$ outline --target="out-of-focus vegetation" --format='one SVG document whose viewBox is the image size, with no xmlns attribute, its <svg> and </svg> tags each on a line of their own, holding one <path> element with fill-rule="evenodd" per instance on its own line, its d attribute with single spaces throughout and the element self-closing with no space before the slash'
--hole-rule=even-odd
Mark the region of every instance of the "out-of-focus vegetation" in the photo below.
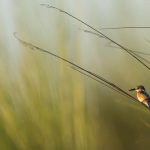
<svg viewBox="0 0 150 150">
<path fill-rule="evenodd" d="M 41 1 L 16 1 L 2 0 L 0 3 L 0 19 L 1 23 L 0 34 L 1 41 L 0 42 L 0 149 L 5 150 L 111 150 L 134 150 L 132 149 L 141 150 L 149 148 L 150 130 L 150 112 L 141 105 L 128 98 L 123 96 L 92 80 L 71 69 L 69 65 L 45 54 L 35 51 L 21 45 L 13 36 L 13 32 L 17 32 L 21 38 L 43 48 L 56 53 L 102 76 L 115 83 L 126 91 L 131 88 L 139 84 L 144 84 L 147 89 L 150 88 L 149 81 L 149 76 L 150 72 L 123 51 L 105 46 L 108 41 L 98 39 L 96 36 L 85 33 L 77 29 L 86 27 L 75 21 L 53 10 L 40 7 Z M 148 1 L 141 2 L 140 0 L 129 1 L 129 0 L 123 2 L 119 0 L 113 1 L 96 0 L 90 1 L 85 0 L 81 2 L 77 0 L 57 1 L 54 0 L 49 2 L 68 11 L 91 24 L 97 28 L 116 26 L 131 26 L 146 25 L 150 22 L 146 17 L 149 10 Z M 134 30 L 105 30 L 104 32 L 112 38 L 127 47 L 144 52 L 148 52 L 149 44 L 144 39 L 149 37 L 149 30 L 140 29 Z"/>
</svg>

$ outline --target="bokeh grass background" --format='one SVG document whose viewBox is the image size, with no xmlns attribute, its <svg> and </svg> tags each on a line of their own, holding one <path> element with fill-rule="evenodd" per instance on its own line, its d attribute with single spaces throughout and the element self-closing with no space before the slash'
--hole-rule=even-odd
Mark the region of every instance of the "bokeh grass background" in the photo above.
<svg viewBox="0 0 150 150">
<path fill-rule="evenodd" d="M 100 75 L 119 86 L 126 91 L 131 88 L 141 84 L 145 85 L 148 92 L 150 92 L 149 76 L 150 72 L 130 56 L 120 49 L 105 46 L 108 42 L 104 39 L 100 39 L 95 36 L 83 32 L 81 29 L 89 29 L 80 23 L 64 15 L 57 11 L 40 6 L 41 3 L 49 3 L 65 10 L 94 26 L 95 28 L 100 29 L 106 27 L 131 26 L 148 26 L 150 22 L 148 18 L 150 4 L 148 0 L 141 1 L 141 0 L 126 1 L 114 0 L 81 0 L 61 0 L 42 1 L 1 0 L 0 3 L 0 66 L 0 149 L 5 150 L 118 150 L 144 150 L 149 149 L 150 129 L 150 111 L 141 105 L 113 91 L 91 79 L 70 68 L 70 65 L 60 61 L 53 57 L 31 49 L 22 45 L 14 38 L 13 33 L 17 32 L 19 37 L 33 44 L 57 54 Z M 148 53 L 150 46 L 148 41 L 150 33 L 148 29 L 128 29 L 123 30 L 102 30 L 102 32 L 126 47 L 135 50 Z M 149 60 L 149 55 L 144 57 Z"/>
</svg>

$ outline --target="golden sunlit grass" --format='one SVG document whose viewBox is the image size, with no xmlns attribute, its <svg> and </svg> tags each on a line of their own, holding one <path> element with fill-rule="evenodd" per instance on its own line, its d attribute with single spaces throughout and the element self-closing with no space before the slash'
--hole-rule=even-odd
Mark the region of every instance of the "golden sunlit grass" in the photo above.
<svg viewBox="0 0 150 150">
<path fill-rule="evenodd" d="M 52 150 L 62 149 L 67 150 L 73 149 L 76 150 L 87 150 L 108 149 L 112 146 L 112 149 L 123 149 L 124 144 L 128 149 L 128 134 L 132 138 L 139 134 L 138 129 L 141 125 L 141 120 L 139 120 L 140 124 L 133 125 L 134 121 L 128 122 L 128 118 L 131 118 L 124 112 L 126 112 L 124 103 L 116 103 L 110 96 L 106 93 L 102 94 L 94 85 L 89 90 L 84 86 L 83 77 L 64 63 L 58 62 L 54 59 L 45 55 L 31 51 L 27 48 L 24 48 L 22 54 L 22 59 L 18 70 L 14 69 L 14 72 L 10 72 L 9 63 L 6 68 L 2 62 L 0 86 L 0 129 L 1 133 L 0 140 L 0 148 L 8 150 L 18 149 L 21 150 Z M 128 111 L 131 116 L 132 109 L 128 110 Z M 138 116 L 134 112 L 132 117 Z M 124 105 L 123 109 L 119 108 L 123 105 Z M 127 133 L 129 129 L 131 135 Z M 138 121 L 135 117 L 135 122 L 139 122 Z M 137 128 L 134 131 L 134 126 Z M 122 141 L 126 143 L 122 144 Z"/>
<path fill-rule="evenodd" d="M 1 133 L 0 140 L 0 148 L 8 150 L 18 149 L 21 150 L 58 150 L 74 150 L 81 150 L 114 149 L 124 149 L 123 146 L 127 148 L 131 145 L 130 139 L 134 138 L 135 143 L 133 147 L 137 147 L 138 145 L 137 140 L 141 141 L 142 136 L 137 129 L 143 127 L 144 123 L 149 129 L 149 123 L 142 120 L 137 118 L 137 115 L 142 116 L 142 114 L 135 114 L 136 110 L 136 105 L 134 110 L 124 101 L 123 103 L 119 100 L 125 100 L 117 94 L 117 102 L 115 99 L 115 92 L 112 98 L 111 90 L 106 89 L 110 92 L 101 92 L 93 82 L 86 77 L 85 79 L 86 83 L 91 83 L 89 89 L 84 84 L 83 76 L 73 70 L 66 64 L 56 60 L 52 57 L 46 56 L 31 50 L 28 48 L 22 48 L 22 59 L 17 70 L 14 66 L 3 60 L 0 64 L 1 65 L 0 92 L 0 129 Z M 65 57 L 65 52 L 61 54 Z M 147 118 L 147 114 L 143 117 Z"/>
<path fill-rule="evenodd" d="M 83 76 L 73 70 L 66 64 L 56 60 L 52 57 L 38 53 L 27 48 L 22 48 L 22 59 L 17 70 L 14 66 L 6 61 L 0 61 L 1 70 L 0 81 L 0 129 L 1 133 L 0 140 L 0 147 L 5 150 L 11 150 L 15 149 L 24 150 L 58 150 L 62 149 L 67 150 L 78 150 L 117 149 L 129 149 L 133 143 L 133 148 L 138 148 L 142 139 L 144 144 L 148 142 L 144 136 L 149 137 L 147 130 L 149 129 L 148 114 L 145 109 L 136 109 L 137 105 L 131 101 L 120 96 L 106 88 L 106 92 L 101 91 L 98 86 L 100 85 L 86 77 L 83 81 Z M 65 53 L 61 54 L 66 58 Z M 140 128 L 144 131 L 141 134 Z M 86 82 L 87 86 L 86 88 L 84 81 Z"/>
</svg>

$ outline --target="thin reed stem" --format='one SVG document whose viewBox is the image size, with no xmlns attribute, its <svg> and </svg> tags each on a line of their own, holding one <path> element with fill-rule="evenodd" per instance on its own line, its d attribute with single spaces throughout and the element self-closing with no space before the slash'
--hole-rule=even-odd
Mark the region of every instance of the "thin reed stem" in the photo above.
<svg viewBox="0 0 150 150">
<path fill-rule="evenodd" d="M 138 100 L 131 95 L 129 94 L 118 86 L 104 78 L 99 75 L 96 74 L 88 70 L 81 66 L 76 64 L 73 62 L 71 62 L 71 61 L 64 58 L 49 51 L 41 48 L 23 40 L 17 36 L 17 33 L 14 33 L 15 38 L 22 44 L 27 47 L 33 50 L 39 51 L 43 53 L 48 54 L 55 57 L 56 58 L 69 64 L 72 66 L 71 68 L 91 78 L 100 83 L 102 82 L 103 84 L 104 85 L 111 89 L 112 89 L 121 94 L 135 101 L 135 102 L 139 102 Z M 144 105 L 145 104 L 141 104 L 147 108 L 149 108 Z"/>
<path fill-rule="evenodd" d="M 111 38 L 100 31 L 87 23 L 84 21 L 74 16 L 66 11 L 63 10 L 54 6 L 47 4 L 41 4 L 41 6 L 45 6 L 45 7 L 54 9 L 60 11 L 60 12 L 65 14 L 74 19 L 80 22 L 88 27 L 99 34 L 104 38 L 108 40 L 113 43 L 119 47 L 123 50 L 125 51 L 131 56 L 135 59 L 141 64 L 149 70 L 150 70 L 150 67 L 148 66 L 141 60 L 131 52 L 130 52 L 131 50 L 123 46 L 117 42 L 112 39 Z"/>
</svg>

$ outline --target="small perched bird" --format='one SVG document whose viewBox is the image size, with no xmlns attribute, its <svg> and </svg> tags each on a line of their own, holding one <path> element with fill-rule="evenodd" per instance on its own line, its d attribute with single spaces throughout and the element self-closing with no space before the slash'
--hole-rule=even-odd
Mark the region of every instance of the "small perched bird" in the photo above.
<svg viewBox="0 0 150 150">
<path fill-rule="evenodd" d="M 136 91 L 137 98 L 140 102 L 144 104 L 150 108 L 150 97 L 147 93 L 143 85 L 140 85 L 135 88 L 128 90 L 131 91 Z"/>
</svg>

